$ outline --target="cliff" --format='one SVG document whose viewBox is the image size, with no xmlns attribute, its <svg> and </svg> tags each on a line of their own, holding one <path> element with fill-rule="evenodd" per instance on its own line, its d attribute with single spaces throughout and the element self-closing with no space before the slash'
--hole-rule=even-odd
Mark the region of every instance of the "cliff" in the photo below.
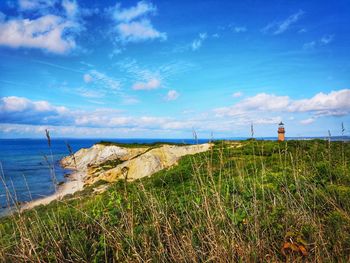
<svg viewBox="0 0 350 263">
<path fill-rule="evenodd" d="M 100 180 L 104 180 L 109 182 L 113 182 L 117 180 L 126 178 L 130 181 L 151 175 L 161 170 L 175 165 L 182 156 L 196 154 L 210 150 L 211 144 L 205 144 L 185 146 L 171 145 L 162 145 L 155 147 L 151 147 L 143 146 L 130 148 L 113 145 L 107 145 L 97 144 L 88 149 L 82 149 L 70 156 L 65 157 L 60 161 L 63 167 L 82 171 L 86 173 L 84 180 L 85 185 L 90 185 Z"/>
</svg>

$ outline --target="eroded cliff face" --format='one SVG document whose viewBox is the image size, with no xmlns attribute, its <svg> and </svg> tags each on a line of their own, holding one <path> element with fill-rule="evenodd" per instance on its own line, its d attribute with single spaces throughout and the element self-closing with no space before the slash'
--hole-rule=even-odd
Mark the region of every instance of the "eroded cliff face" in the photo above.
<svg viewBox="0 0 350 263">
<path fill-rule="evenodd" d="M 71 156 L 66 157 L 61 160 L 61 165 L 66 168 L 84 171 L 88 170 L 91 166 L 97 166 L 107 161 L 112 160 L 118 160 L 125 161 L 130 159 L 148 150 L 148 147 L 132 148 L 127 148 L 111 145 L 112 146 L 107 146 L 100 144 L 95 144 L 90 148 L 86 149 L 86 148 L 81 149 L 75 153 Z"/>
<path fill-rule="evenodd" d="M 176 164 L 179 159 L 184 156 L 204 152 L 210 150 L 211 144 L 205 144 L 185 146 L 169 145 L 162 145 L 155 148 L 147 147 L 131 148 L 115 146 L 108 146 L 97 144 L 88 149 L 81 149 L 73 155 L 65 157 L 61 162 L 62 166 L 68 168 L 87 172 L 83 182 L 89 185 L 101 180 L 112 182 L 126 177 L 130 181 L 151 175 L 161 170 Z"/>
</svg>

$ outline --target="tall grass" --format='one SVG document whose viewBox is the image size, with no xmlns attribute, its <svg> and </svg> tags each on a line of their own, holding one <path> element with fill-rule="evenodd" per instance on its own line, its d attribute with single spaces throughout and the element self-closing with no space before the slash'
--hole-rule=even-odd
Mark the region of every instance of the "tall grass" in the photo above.
<svg viewBox="0 0 350 263">
<path fill-rule="evenodd" d="M 109 191 L 93 196 L 93 187 L 87 188 L 73 197 L 0 220 L 0 259 L 4 262 L 286 262 L 350 262 L 350 169 L 349 165 L 350 147 L 348 143 L 315 140 L 311 141 L 292 141 L 280 143 L 267 141 L 248 140 L 243 142 L 216 142 L 214 147 L 206 153 L 183 157 L 178 166 L 146 178 L 128 183 L 121 181 L 110 186 Z"/>
</svg>

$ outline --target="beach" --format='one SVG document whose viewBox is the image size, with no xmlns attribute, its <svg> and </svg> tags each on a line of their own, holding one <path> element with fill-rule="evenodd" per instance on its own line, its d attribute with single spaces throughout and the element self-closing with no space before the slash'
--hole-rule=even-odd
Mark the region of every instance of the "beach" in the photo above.
<svg viewBox="0 0 350 263">
<path fill-rule="evenodd" d="M 65 196 L 71 194 L 72 194 L 83 189 L 84 183 L 85 172 L 79 171 L 74 171 L 67 179 L 67 181 L 62 184 L 63 185 L 58 186 L 57 190 L 54 194 L 41 198 L 31 201 L 24 203 L 20 208 L 21 211 L 28 210 L 40 205 L 46 205 L 55 200 L 60 200 Z"/>
</svg>

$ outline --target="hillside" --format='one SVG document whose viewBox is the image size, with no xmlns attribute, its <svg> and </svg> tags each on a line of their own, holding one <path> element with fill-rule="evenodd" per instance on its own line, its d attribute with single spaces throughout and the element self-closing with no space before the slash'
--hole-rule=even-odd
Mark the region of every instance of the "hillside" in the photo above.
<svg viewBox="0 0 350 263">
<path fill-rule="evenodd" d="M 166 145 L 166 144 L 150 146 L 146 145 L 133 145 L 133 147 L 128 147 L 113 144 L 109 145 L 105 143 L 103 144 L 97 144 L 88 149 L 82 149 L 75 153 L 61 160 L 62 166 L 67 168 L 87 172 L 83 183 L 90 185 L 100 180 L 112 182 L 126 177 L 128 181 L 130 181 L 151 175 L 159 171 L 169 167 L 175 165 L 180 158 L 186 155 L 201 153 L 209 150 L 211 144 L 189 145 Z"/>
<path fill-rule="evenodd" d="M 349 262 L 350 255 L 350 143 L 330 142 L 320 140 L 277 142 L 248 140 L 243 142 L 225 141 L 215 142 L 214 146 L 202 153 L 184 156 L 166 169 L 161 170 L 149 177 L 132 177 L 133 181 L 119 180 L 109 180 L 110 188 L 101 194 L 93 190 L 108 183 L 105 171 L 99 172 L 84 190 L 59 201 L 2 219 L 0 223 L 0 258 L 2 262 L 35 261 L 52 262 L 203 262 L 267 262 L 299 262 Z M 87 169 L 107 166 L 106 170 L 118 175 L 120 163 L 102 159 Z M 143 153 L 162 154 L 169 146 L 161 146 Z M 139 152 L 132 152 L 127 160 L 136 160 Z M 81 154 L 76 156 L 77 166 L 84 162 Z M 114 160 L 124 158 L 119 155 Z M 86 165 L 97 158 L 92 158 Z"/>
</svg>

